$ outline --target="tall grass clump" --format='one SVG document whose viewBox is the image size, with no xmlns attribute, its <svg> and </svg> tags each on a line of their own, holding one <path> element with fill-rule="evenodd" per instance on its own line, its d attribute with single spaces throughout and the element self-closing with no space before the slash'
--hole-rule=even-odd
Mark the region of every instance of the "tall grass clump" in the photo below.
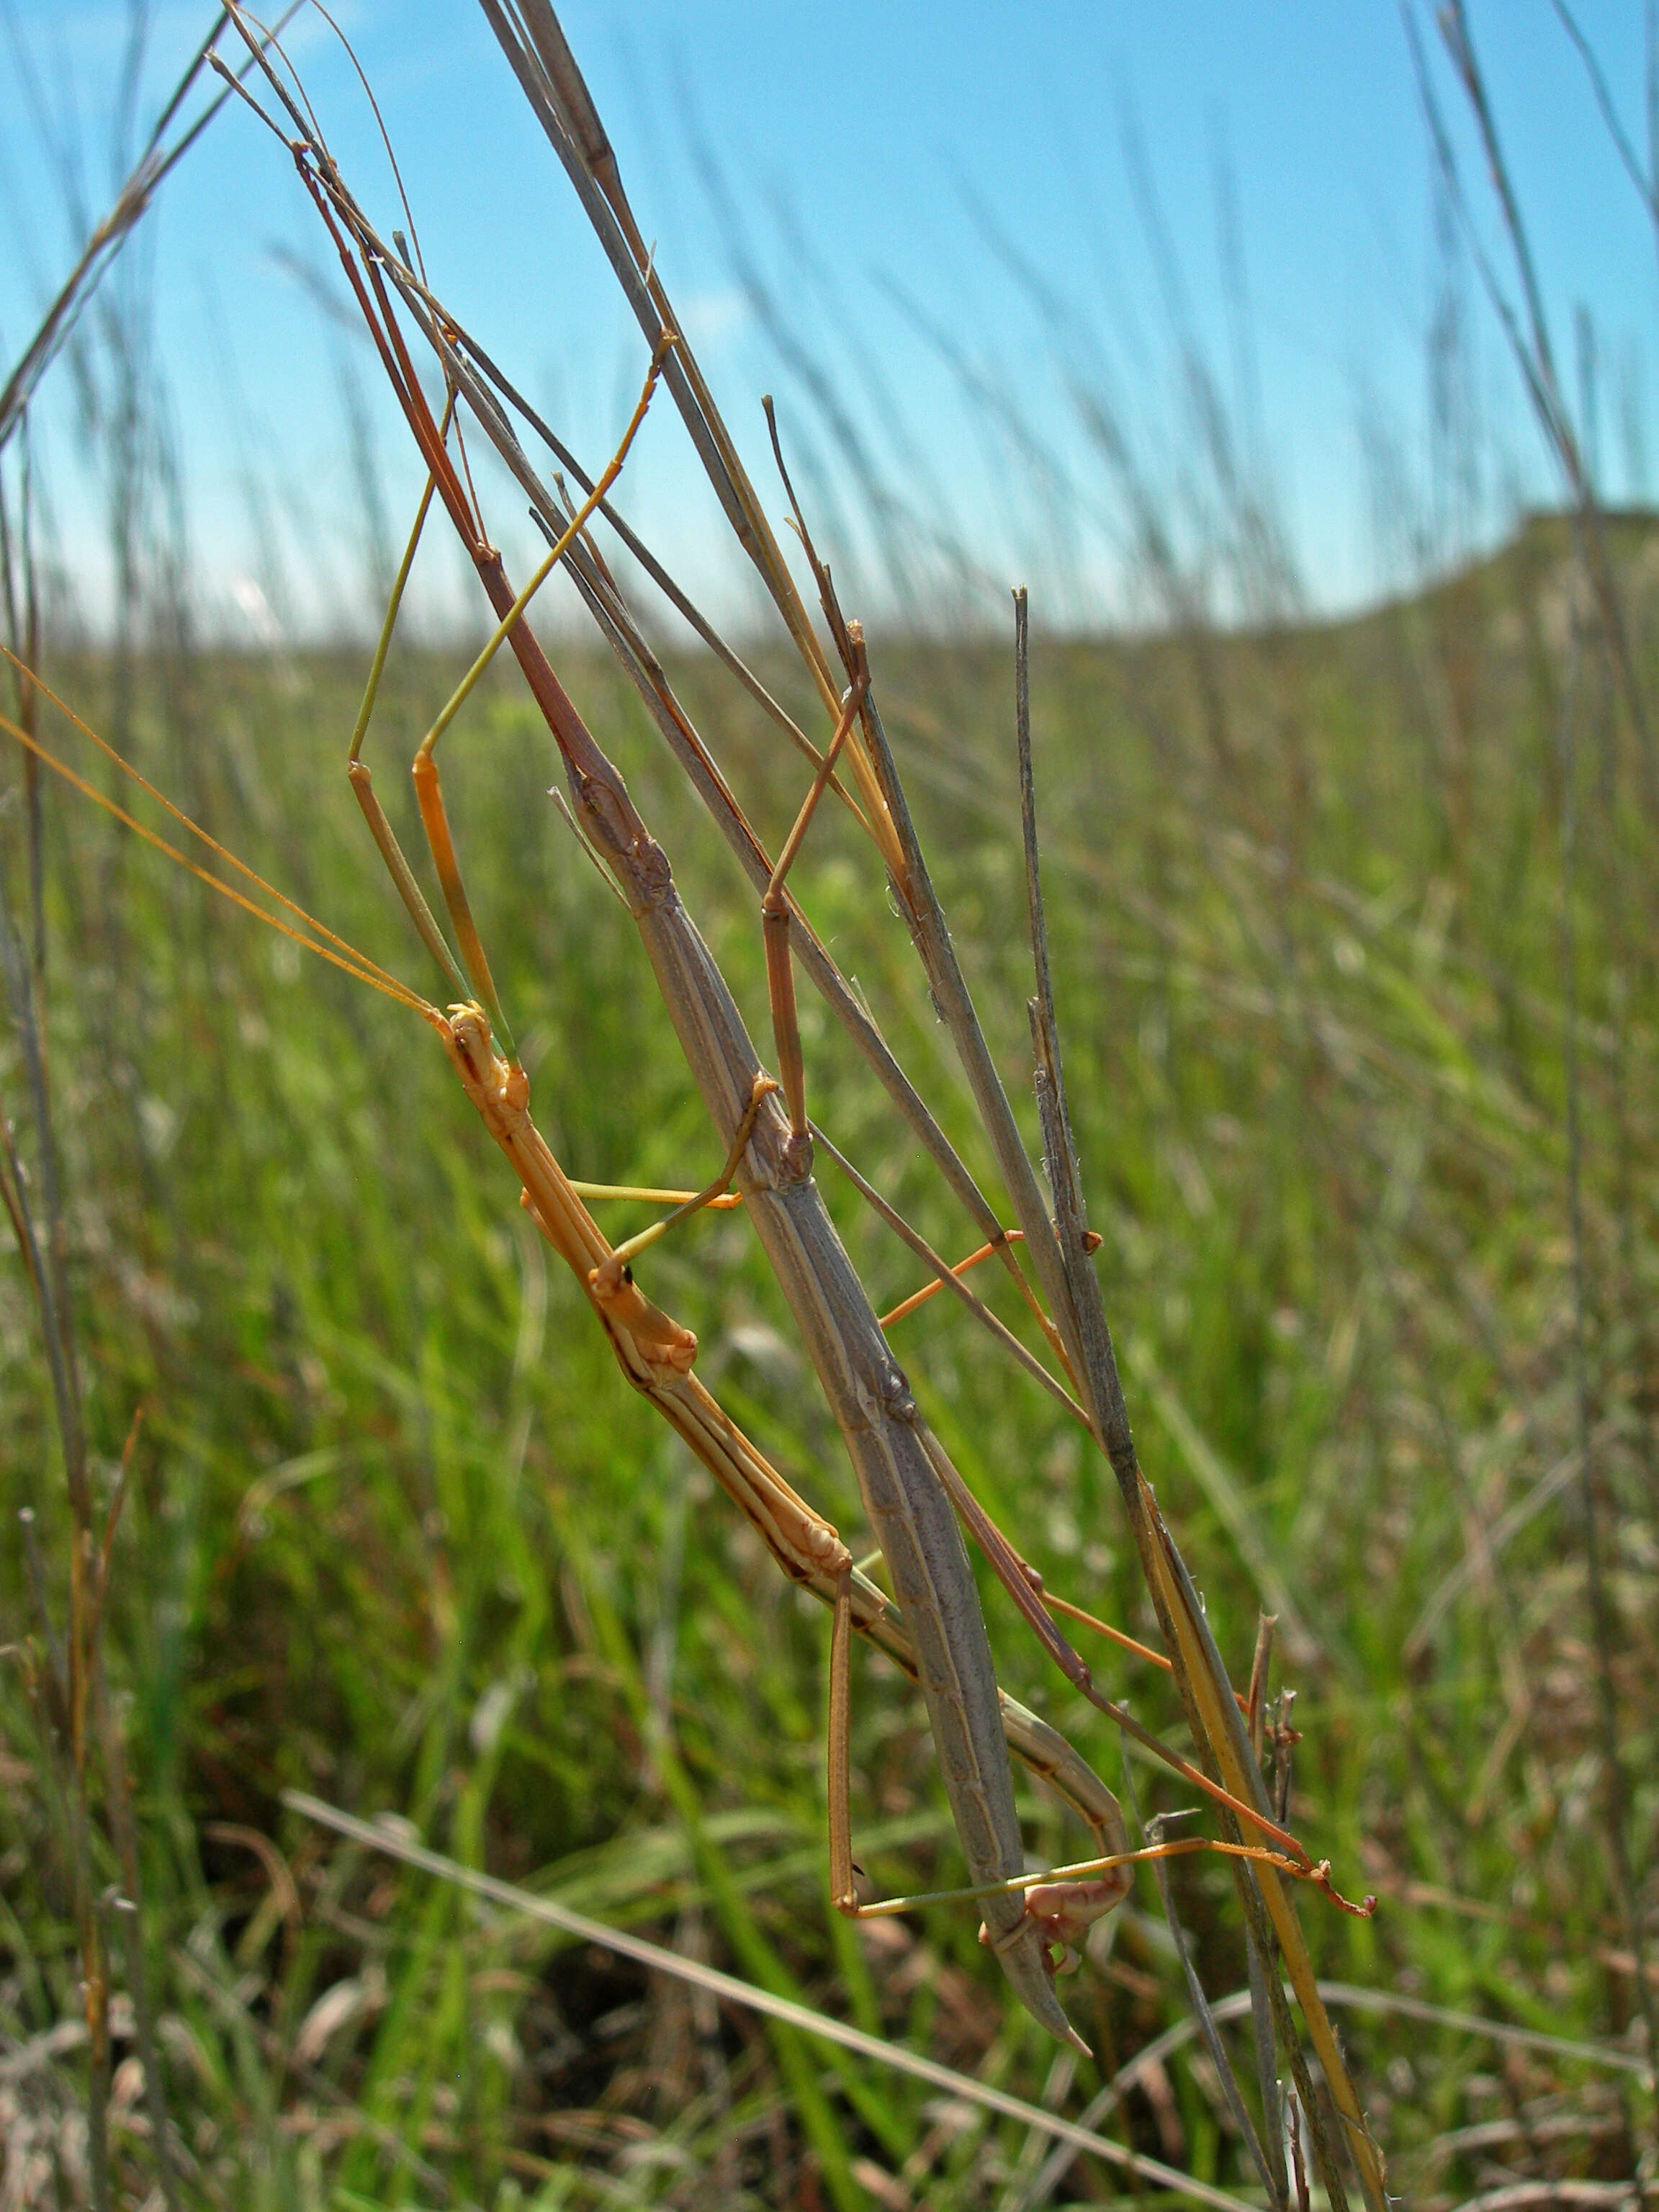
<svg viewBox="0 0 1659 2212">
<path fill-rule="evenodd" d="M 29 1255 L 0 1284 L 7 1503 L 27 1504 L 28 1541 L 0 1552 L 0 2113 L 15 2203 L 272 2204 L 607 2202 L 1040 2205 L 1130 2186 L 1206 2202 L 1334 2202 L 1370 2179 L 1339 2074 L 1296 2075 L 1267 1988 L 1285 1973 L 1255 1879 L 1212 1855 L 1167 1862 L 1167 1912 L 1146 1875 L 1091 1936 L 1069 2008 L 1085 2060 L 1008 2002 L 976 1912 L 849 1923 L 830 1910 L 823 1875 L 826 1636 L 702 1462 L 626 1391 L 582 1285 L 550 1266 L 441 1055 L 404 1008 L 237 915 L 85 801 L 20 764 L 3 822 L 9 1212 Z M 1239 562 L 1259 557 L 1257 619 L 1224 629 L 1161 527 L 1156 488 L 1092 418 L 1143 527 L 1161 630 L 1114 640 L 1042 632 L 1017 664 L 1001 640 L 867 635 L 878 725 L 860 731 L 895 837 L 875 868 L 851 812 L 827 801 L 788 881 L 890 1054 L 937 1117 L 934 1157 L 1018 1200 L 1007 1131 L 1042 1162 L 1034 1259 L 1074 1200 L 1071 1145 L 1101 1243 L 1091 1260 L 1112 1338 L 1090 1331 L 1079 1254 L 1054 1241 L 1048 1289 L 1095 1436 L 988 1347 L 946 1297 L 893 1325 L 920 1418 L 1047 1588 L 1182 1658 L 1172 1682 L 1102 1645 L 1095 1680 L 1201 1764 L 1219 1752 L 1227 1674 L 1250 1699 L 1271 1812 L 1379 1899 L 1368 1921 L 1298 1899 L 1316 1978 L 1389 2185 L 1413 2202 L 1638 2202 L 1650 2162 L 1653 984 L 1644 713 L 1652 681 L 1656 541 L 1645 517 L 1542 516 L 1448 579 L 1339 624 L 1299 613 L 1254 493 L 1230 514 Z M 537 1107 L 566 1168 L 651 1186 L 701 1183 L 730 1130 L 712 1131 L 652 992 L 635 921 L 542 797 L 560 752 L 523 688 L 492 668 L 443 740 L 442 773 L 495 981 Z M 822 743 L 860 643 L 817 574 L 804 601 L 687 352 L 664 356 L 787 622 L 745 682 L 726 648 L 666 653 L 635 611 L 600 528 L 572 562 L 608 648 L 559 657 L 583 736 L 625 778 L 750 1029 L 771 1059 L 771 1006 L 752 854 L 747 861 L 688 732 L 775 855 L 811 771 L 783 745 L 784 715 Z M 6 508 L 18 656 L 281 890 L 400 975 L 417 954 L 339 773 L 362 682 L 359 655 L 231 653 L 136 633 L 125 655 L 31 635 L 25 532 Z M 802 1335 L 740 1212 L 682 1224 L 641 1263 L 653 1297 L 696 1329 L 696 1374 L 858 1550 L 866 1524 Z M 281 82 L 250 77 L 289 134 L 397 364 L 396 319 L 560 534 L 583 497 L 572 456 L 531 461 L 532 424 L 400 240 L 387 244 Z M 902 1674 L 855 1661 L 852 1773 L 859 1863 L 878 1890 L 960 1887 L 925 1714 Z M 936 1253 L 980 1240 L 925 1146 L 804 991 L 800 1021 L 811 1118 Z M 491 12 L 575 188 L 642 301 L 647 348 L 674 326 L 578 74 L 544 9 Z M 1012 1596 L 978 1576 L 1000 1679 L 1117 1785 L 1146 1828 L 1196 1801 L 1049 1667 Z M 815 1170 L 842 1241 L 879 1313 L 927 1273 L 820 1152 Z M 369 744 L 377 763 L 408 757 L 462 672 L 397 640 Z M 686 1978 L 704 1964 L 953 2070 L 929 2081 L 745 2007 L 729 1985 Z M 1038 984 L 1014 739 L 1030 724 L 1051 1005 Z M 1084 1855 L 1085 1833 L 1020 1780 L 1028 1865 Z M 942 1023 L 958 983 L 984 1019 L 984 1058 L 965 1084 Z M 76 735 L 24 677 L 9 719 L 61 755 Z M 1046 1350 L 1011 1278 L 969 1279 L 1030 1349 Z M 650 1934 L 629 1957 L 516 1906 Z M 1162 1518 L 1127 1477 L 1115 1375 Z M 1105 2139 L 1111 2156 L 1044 2132 L 1042 2110 Z M 987 1068 L 1014 1103 L 1006 1127 L 983 1122 Z"/>
</svg>

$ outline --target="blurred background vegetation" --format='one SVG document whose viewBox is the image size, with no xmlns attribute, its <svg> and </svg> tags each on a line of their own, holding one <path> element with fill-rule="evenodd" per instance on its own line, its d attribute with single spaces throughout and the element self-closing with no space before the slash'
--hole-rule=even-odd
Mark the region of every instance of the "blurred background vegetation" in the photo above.
<svg viewBox="0 0 1659 2212">
<path fill-rule="evenodd" d="M 948 2097 L 844 2057 L 812 2053 L 822 2109 L 804 2112 L 776 2038 L 738 2012 L 343 1845 L 283 1808 L 296 1786 L 367 1814 L 392 1811 L 441 1850 L 690 1954 L 753 1973 L 1027 2096 L 1091 2095 L 1169 2030 L 1099 2124 L 1144 2151 L 1249 2198 L 1248 2170 L 1149 1890 L 1097 1930 L 1069 2002 L 1097 2064 L 1055 2057 L 952 1906 L 851 1930 L 825 1900 L 824 1623 L 631 1396 L 577 1291 L 543 1249 L 426 1031 L 241 916 L 76 797 L 5 763 L 0 838 L 14 952 L 42 1010 L 88 1480 L 100 1521 L 137 1413 L 106 1620 L 108 1734 L 131 1776 L 149 2031 L 173 2113 L 175 2188 L 189 2203 L 309 2207 L 593 2203 L 1031 2205 L 1096 2199 L 1123 2184 Z M 1077 1135 L 1136 1437 L 1226 1654 L 1247 1674 L 1259 1608 L 1279 1618 L 1274 1686 L 1297 1692 L 1293 1823 L 1373 1921 L 1304 1911 L 1395 2185 L 1413 2203 L 1635 2202 L 1654 2129 L 1628 1906 L 1651 1925 L 1659 1528 L 1654 767 L 1643 705 L 1659 675 L 1659 532 L 1645 511 L 1601 517 L 1634 690 L 1622 689 L 1582 524 L 1530 514 L 1495 554 L 1462 557 L 1454 519 L 1461 436 L 1448 398 L 1443 499 L 1413 508 L 1397 483 L 1421 580 L 1339 623 L 1304 612 L 1293 561 L 1222 416 L 1194 551 L 1176 556 L 1167 485 L 1122 478 L 1158 621 L 1135 635 L 1041 635 L 1033 658 L 1051 933 Z M 194 635 L 167 446 L 116 307 L 87 326 L 83 359 L 101 386 L 118 635 L 96 649 L 48 629 L 44 670 L 88 720 L 277 886 L 425 991 L 431 990 L 341 771 L 365 655 L 315 648 L 231 655 Z M 73 1790 L 41 1654 L 63 1633 L 73 1528 L 27 1272 L 0 1271 L 0 2204 L 86 2202 L 104 2128 L 112 2203 L 161 2202 L 119 1893 L 131 1898 L 118 1790 L 91 1798 L 94 1870 L 114 1966 L 110 2111 L 89 2110 Z M 446 739 L 445 789 L 540 1120 L 571 1173 L 692 1183 L 718 1164 L 627 919 L 544 796 L 556 763 L 527 702 L 502 676 Z M 1010 651 L 984 629 L 922 640 L 872 623 L 872 658 L 939 887 L 1033 1142 Z M 1051 1587 L 1142 1634 L 1154 1633 L 1104 1468 L 938 1300 L 894 1332 L 925 1410 Z M 703 1217 L 652 1255 L 652 1286 L 702 1345 L 699 1372 L 857 1549 L 860 1509 L 767 1271 L 737 1216 Z M 618 759 L 758 1036 L 766 991 L 753 902 L 611 664 L 578 647 L 557 657 L 600 742 Z M 990 1177 L 898 923 L 854 868 L 854 846 L 821 818 L 793 880 L 970 1164 Z M 959 1880 L 919 1698 L 858 1660 L 853 1780 L 860 1861 L 884 1890 Z M 939 1248 L 971 1242 L 884 1100 L 803 1004 L 814 1115 Z M 763 834 L 793 817 L 773 731 L 709 661 L 682 656 L 672 672 Z M 981 1578 L 1005 1683 L 1117 1778 L 1110 1732 L 1045 1672 L 1000 1592 Z M 369 746 L 389 804 L 397 772 L 465 662 L 401 645 Z M 1179 1862 L 1172 1881 L 1207 1988 L 1244 1978 L 1224 1874 Z M 917 1286 L 914 1262 L 821 1171 L 842 1231 L 879 1304 Z M 39 1213 L 46 1164 L 24 1039 L 0 1048 L 1 1101 Z M 1022 1784 L 1034 1859 L 1078 1856 L 1085 1839 Z M 1144 1668 L 1097 1671 L 1159 1726 L 1179 1717 Z M 1139 1764 L 1142 1806 L 1184 1803 L 1170 1776 Z M 109 783 L 64 722 L 41 735 Z"/>
</svg>

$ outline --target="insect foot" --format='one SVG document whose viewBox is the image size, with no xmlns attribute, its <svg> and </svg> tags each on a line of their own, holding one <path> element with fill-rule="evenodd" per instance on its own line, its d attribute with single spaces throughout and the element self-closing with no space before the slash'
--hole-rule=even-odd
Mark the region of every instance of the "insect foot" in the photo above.
<svg viewBox="0 0 1659 2212">
<path fill-rule="evenodd" d="M 1034 1885 L 1025 1890 L 1025 1925 L 1035 1925 L 1043 1940 L 1046 1960 L 1051 1972 L 1072 1973 L 1080 1963 L 1080 1948 L 1091 1927 L 1124 1902 L 1133 1883 L 1131 1868 L 1117 1867 L 1097 1877 Z M 988 1927 L 981 1925 L 979 1941 L 990 1948 L 998 1948 L 997 1940 Z M 1051 1954 L 1057 1950 L 1060 1955 L 1057 1961 Z"/>
</svg>

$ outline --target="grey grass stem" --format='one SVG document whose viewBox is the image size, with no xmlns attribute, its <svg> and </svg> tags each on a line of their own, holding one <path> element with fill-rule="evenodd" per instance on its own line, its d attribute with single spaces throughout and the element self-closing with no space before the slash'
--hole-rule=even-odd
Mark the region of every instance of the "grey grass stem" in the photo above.
<svg viewBox="0 0 1659 2212">
<path fill-rule="evenodd" d="M 649 344 L 662 326 L 683 334 L 623 190 L 613 154 L 557 19 L 545 0 L 520 0 L 515 22 L 501 0 L 481 0 L 484 13 L 559 159 L 565 168 Z M 836 687 L 773 533 L 690 349 L 680 346 L 669 363 L 665 380 L 735 536 L 755 566 L 792 635 L 833 720 Z"/>
<path fill-rule="evenodd" d="M 152 2133 L 158 2181 L 167 2212 L 179 2212 L 181 2199 L 167 2095 L 144 1949 L 143 1893 L 137 1830 L 120 1725 L 109 1698 L 104 1669 L 100 1663 L 92 1689 L 107 1796 L 110 1826 L 122 1872 L 123 1892 L 112 1900 L 112 1916 L 118 1922 Z"/>
<path fill-rule="evenodd" d="M 1566 0 L 1551 0 L 1553 9 L 1583 64 L 1606 131 L 1632 185 L 1651 221 L 1659 228 L 1659 191 L 1644 167 L 1619 114 L 1607 77 L 1595 51 Z"/>
<path fill-rule="evenodd" d="M 1203 1987 L 1177 1913 L 1166 1861 L 1156 1857 L 1151 1863 L 1164 1915 L 1203 2043 L 1220 2081 L 1227 2106 L 1275 2212 L 1289 2212 L 1289 2195 L 1281 2160 L 1271 2162 L 1240 2091 L 1230 2055 L 1222 2039 L 1211 2002 Z M 1123 1776 L 1132 1812 L 1151 1845 L 1164 1841 L 1164 1822 L 1159 1819 L 1144 1822 L 1127 1759 Z M 1264 2106 L 1264 2120 L 1271 2137 L 1277 2115 L 1272 2100 Z M 1252 2019 L 1257 2017 L 1256 1991 L 1252 1979 Z"/>
<path fill-rule="evenodd" d="M 1405 17 L 1419 88 L 1441 168 L 1474 247 L 1478 266 L 1519 367 L 1535 412 L 1573 497 L 1577 555 L 1595 595 L 1603 647 L 1637 735 L 1649 824 L 1659 823 L 1659 757 L 1607 550 L 1600 502 L 1562 395 L 1528 230 L 1516 198 L 1462 0 L 1447 0 L 1437 17 L 1441 35 L 1477 126 L 1525 306 L 1524 324 L 1502 291 L 1462 200 L 1455 161 L 1409 8 Z M 1555 735 L 1561 791 L 1560 841 L 1562 891 L 1560 933 L 1566 1097 L 1567 1196 L 1573 1271 L 1574 1353 L 1587 1592 L 1596 1660 L 1596 1698 L 1616 1903 L 1635 1963 L 1636 1986 L 1651 2056 L 1659 2052 L 1659 2002 L 1644 1971 L 1643 1929 L 1631 1856 L 1613 1653 L 1615 1629 L 1606 1577 L 1588 1366 L 1588 1286 L 1582 1190 L 1583 1137 L 1573 909 L 1577 856 L 1574 726 L 1580 639 L 1575 622 L 1568 682 L 1564 688 Z"/>
<path fill-rule="evenodd" d="M 42 1238 L 24 1200 L 31 1273 L 34 1277 L 70 1501 L 77 1528 L 90 1529 L 91 1512 L 72 1322 L 68 1309 L 67 1248 L 63 1198 L 52 1124 L 49 1079 L 33 988 L 13 924 L 3 854 L 0 850 L 0 965 L 3 969 L 13 1024 L 21 1048 L 33 1122 L 46 1224 Z"/>
<path fill-rule="evenodd" d="M 49 1755 L 48 1766 L 61 1801 L 68 1881 L 80 1947 L 82 1989 L 88 2040 L 87 2125 L 88 2185 L 93 2212 L 108 2212 L 110 2203 L 108 2118 L 110 2067 L 108 1954 L 97 1893 L 93 1856 L 89 1708 L 97 1668 L 98 1569 L 68 1277 L 67 1237 L 51 1115 L 50 1091 L 34 984 L 13 924 L 9 884 L 0 846 L 0 962 L 22 1055 L 32 1108 L 46 1226 L 43 1238 L 35 1226 L 26 1187 L 11 1156 L 15 1223 L 20 1220 L 50 1371 L 70 1508 L 68 1634 L 61 1641 L 53 1628 L 46 1577 L 31 1511 L 21 1522 L 31 1583 L 42 1635 L 52 1658 L 50 1707 L 39 1714 L 43 1743 L 60 1734 L 64 1763 Z"/>
<path fill-rule="evenodd" d="M 1430 79 L 1409 0 L 1401 0 L 1412 58 L 1438 164 L 1468 239 L 1484 287 L 1505 333 L 1541 429 L 1555 456 L 1573 506 L 1584 560 L 1605 631 L 1605 642 L 1638 741 L 1650 827 L 1659 824 L 1659 750 L 1632 652 L 1629 629 L 1608 556 L 1599 498 L 1562 392 L 1527 227 L 1515 191 L 1462 0 L 1447 0 L 1436 16 L 1441 35 L 1475 120 L 1524 303 L 1524 318 L 1505 294 L 1463 198 L 1455 155 Z"/>
</svg>

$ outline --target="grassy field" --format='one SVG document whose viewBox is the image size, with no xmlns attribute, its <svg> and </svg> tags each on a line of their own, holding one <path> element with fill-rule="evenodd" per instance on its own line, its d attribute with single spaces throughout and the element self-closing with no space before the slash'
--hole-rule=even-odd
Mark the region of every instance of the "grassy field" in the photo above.
<svg viewBox="0 0 1659 2212">
<path fill-rule="evenodd" d="M 229 910 L 99 812 L 53 784 L 45 792 L 50 1059 L 85 1401 L 101 1500 L 137 1407 L 146 1409 L 116 1545 L 106 1665 L 137 1794 L 143 1940 L 181 2151 L 184 2202 L 243 2207 L 1093 2202 L 1127 2185 L 926 2086 L 794 2040 L 362 1851 L 283 1808 L 295 1787 L 368 1814 L 392 1811 L 437 1848 L 1035 2097 L 1078 2109 L 1188 2007 L 1149 1879 L 1097 1933 L 1068 2000 L 1096 2064 L 1055 2057 L 975 1942 L 975 1915 L 951 1906 L 853 1931 L 826 1904 L 822 1747 L 827 1626 L 620 1378 L 574 1285 L 550 1266 L 441 1055 L 418 1022 Z M 1033 661 L 1059 1005 L 1098 1260 L 1144 1458 L 1231 1666 L 1247 1674 L 1262 1605 L 1281 1616 L 1274 1684 L 1295 1689 L 1294 1825 L 1349 1893 L 1375 1891 L 1374 1920 L 1304 1905 L 1320 1972 L 1384 2008 L 1337 2006 L 1393 2183 L 1431 2207 L 1532 2179 L 1627 2180 L 1653 2139 L 1635 1984 L 1615 1902 L 1597 1684 L 1606 1659 L 1631 1794 L 1629 1847 L 1650 1915 L 1658 1642 L 1652 827 L 1636 742 L 1584 647 L 1565 526 L 1531 525 L 1504 554 L 1407 605 L 1331 629 L 1115 644 L 1040 639 Z M 488 686 L 447 744 L 446 787 L 539 1116 L 572 1173 L 692 1183 L 719 1164 L 627 917 L 543 795 L 555 763 L 512 681 Z M 67 660 L 49 672 L 90 719 L 233 849 L 423 991 L 434 989 L 369 847 L 341 770 L 362 672 L 356 659 Z M 1033 1143 L 1010 655 L 873 636 L 872 661 L 983 1018 Z M 86 2193 L 80 1954 L 67 1907 L 63 1804 L 20 1652 L 0 1671 L 0 2138 L 5 2204 L 78 2203 Z M 953 1455 L 1057 1591 L 1155 1634 L 1104 1463 L 937 1302 L 893 1333 Z M 740 1215 L 704 1216 L 649 1262 L 653 1293 L 696 1328 L 700 1368 L 790 1479 L 860 1547 L 860 1506 L 836 1438 Z M 705 828 L 615 670 L 585 653 L 562 662 L 763 1037 L 766 989 L 754 901 Z M 854 1842 L 884 1889 L 962 1879 L 918 1698 L 860 1658 L 854 1705 Z M 973 1166 L 990 1176 L 902 930 L 863 888 L 839 826 L 817 827 L 796 882 Z M 68 1521 L 37 1322 L 22 1271 L 0 1273 L 0 1497 L 33 1510 L 53 1619 L 64 1620 Z M 974 1240 L 863 1076 L 805 1005 L 814 1115 L 941 1249 Z M 1191 2034 L 1143 2073 L 1101 2122 L 1121 2141 L 1252 2196 L 1217 2080 Z M 799 793 L 771 733 L 708 664 L 674 672 L 775 838 Z M 1117 1781 L 1112 1732 L 1048 1673 L 988 1578 L 982 1592 L 1004 1680 Z M 131 2010 L 118 1971 L 112 2114 L 117 2203 L 158 2203 Z M 1214 1861 L 1172 1874 L 1206 1987 L 1244 1978 L 1229 1882 Z M 456 671 L 395 658 L 371 746 L 399 804 L 403 760 Z M 878 1299 L 916 1285 L 916 1266 L 821 1163 L 819 1176 Z M 1600 1655 L 1586 1591 L 1583 1435 L 1590 1437 L 1612 1635 Z M 1614 533 L 1642 662 L 1650 662 L 1652 538 Z M 14 1648 L 40 1635 L 21 1552 L 0 1547 L 0 1607 Z M 1097 1671 L 1178 1740 L 1158 1679 L 1104 1652 Z M 1024 1784 L 1035 1860 L 1087 1846 Z M 1177 1780 L 1136 1757 L 1128 1775 L 1144 1812 L 1188 1803 Z M 19 1055 L 0 1059 L 7 1109 L 32 1152 Z M 54 716 L 42 732 L 97 782 L 111 776 Z M 22 914 L 17 763 L 5 854 Z"/>
</svg>

